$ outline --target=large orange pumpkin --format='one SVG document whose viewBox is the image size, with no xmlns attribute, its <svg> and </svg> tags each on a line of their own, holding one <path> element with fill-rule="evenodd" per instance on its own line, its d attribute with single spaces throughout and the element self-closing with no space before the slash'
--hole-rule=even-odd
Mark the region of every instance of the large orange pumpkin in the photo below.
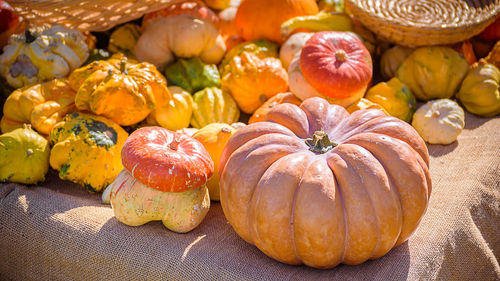
<svg viewBox="0 0 500 281">
<path fill-rule="evenodd" d="M 312 0 L 281 0 L 277 1 L 259 0 L 243 0 L 238 8 L 235 20 L 236 26 L 240 35 L 246 40 L 266 39 L 274 42 L 281 43 L 282 39 L 280 31 L 281 24 L 288 19 L 299 16 L 318 14 L 319 10 L 316 1 Z"/>
<path fill-rule="evenodd" d="M 425 143 L 414 129 L 404 121 L 386 115 L 380 110 L 360 110 L 350 114 L 342 107 L 330 104 L 322 98 L 311 98 L 304 101 L 300 107 L 292 104 L 281 104 L 272 109 L 266 117 L 267 122 L 258 122 L 239 129 L 228 141 L 220 159 L 220 199 L 225 216 L 238 234 L 246 241 L 256 246 L 267 255 L 279 261 L 289 264 L 304 264 L 318 268 L 331 268 L 341 263 L 353 265 L 383 256 L 393 248 L 405 242 L 416 229 L 427 207 L 431 191 L 431 181 L 428 168 L 429 158 Z"/>
</svg>

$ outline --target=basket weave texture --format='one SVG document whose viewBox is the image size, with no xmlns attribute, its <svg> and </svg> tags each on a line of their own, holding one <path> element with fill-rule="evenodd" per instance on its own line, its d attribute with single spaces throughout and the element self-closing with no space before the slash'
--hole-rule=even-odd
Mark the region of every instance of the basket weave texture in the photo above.
<svg viewBox="0 0 500 281">
<path fill-rule="evenodd" d="M 8 0 L 7 2 L 23 17 L 28 21 L 30 25 L 39 25 L 49 23 L 58 23 L 63 25 L 77 28 L 86 31 L 102 31 L 107 30 L 119 24 L 139 18 L 146 13 L 158 10 L 172 3 L 178 2 L 181 0 L 79 0 Z"/>
<path fill-rule="evenodd" d="M 369 29 L 383 39 L 401 45 L 413 47 L 431 45 L 452 44 L 468 39 L 478 34 L 488 25 L 495 20 L 496 16 L 500 13 L 500 0 L 345 0 L 346 8 Z"/>
</svg>

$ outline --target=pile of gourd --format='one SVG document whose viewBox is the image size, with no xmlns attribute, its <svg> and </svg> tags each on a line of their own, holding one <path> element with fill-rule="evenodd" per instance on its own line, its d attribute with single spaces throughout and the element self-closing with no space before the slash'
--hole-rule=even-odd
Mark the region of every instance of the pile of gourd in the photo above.
<svg viewBox="0 0 500 281">
<path fill-rule="evenodd" d="M 280 1 L 244 0 L 232 7 L 228 0 L 178 2 L 144 16 L 140 26 L 134 22 L 118 26 L 108 33 L 107 50 L 95 48 L 106 44 L 88 33 L 55 24 L 25 29 L 9 7 L 0 5 L 6 24 L 0 22 L 0 43 L 5 45 L 0 56 L 0 72 L 5 99 L 1 122 L 0 151 L 0 181 L 34 184 L 43 182 L 49 166 L 58 171 L 60 178 L 80 184 L 93 193 L 103 191 L 103 200 L 111 204 L 117 219 L 128 225 L 141 225 L 153 220 L 161 220 L 166 227 L 177 232 L 187 232 L 199 225 L 209 210 L 211 200 L 220 200 L 226 217 L 238 234 L 274 259 L 290 264 L 304 264 L 319 268 L 330 268 L 340 263 L 357 264 L 382 256 L 408 239 L 424 214 L 431 192 L 429 157 L 425 143 L 450 144 L 464 128 L 464 112 L 459 103 L 473 114 L 489 118 L 500 113 L 500 47 L 499 20 L 482 33 L 482 59 L 478 62 L 470 41 L 450 46 L 436 46 L 413 49 L 384 42 L 350 17 L 339 0 L 284 0 Z M 374 76 L 373 63 L 381 67 Z M 373 80 L 387 79 L 372 86 Z M 418 108 L 417 100 L 427 103 Z"/>
</svg>

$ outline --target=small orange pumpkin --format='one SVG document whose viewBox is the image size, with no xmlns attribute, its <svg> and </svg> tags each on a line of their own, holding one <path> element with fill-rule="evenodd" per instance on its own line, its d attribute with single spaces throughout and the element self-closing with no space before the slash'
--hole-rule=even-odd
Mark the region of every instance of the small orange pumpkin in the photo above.
<svg viewBox="0 0 500 281">
<path fill-rule="evenodd" d="M 278 93 L 288 91 L 288 75 L 286 71 L 282 66 L 281 62 L 278 58 L 270 57 L 261 58 L 257 55 L 251 52 L 244 51 L 240 55 L 233 57 L 229 63 L 225 66 L 221 81 L 222 89 L 229 91 L 242 111 L 246 113 L 251 114 L 268 99 Z"/>
<path fill-rule="evenodd" d="M 302 101 L 292 93 L 288 92 L 284 93 L 280 93 L 272 97 L 268 100 L 256 110 L 250 118 L 248 123 L 263 122 L 266 117 L 269 111 L 273 108 L 279 104 L 286 103 L 291 103 L 296 105 L 300 105 Z"/>
<path fill-rule="evenodd" d="M 316 1 L 312 0 L 283 0 L 279 1 L 257 0 L 243 0 L 238 9 L 235 20 L 236 26 L 240 35 L 246 40 L 264 39 L 279 43 L 283 42 L 280 29 L 282 23 L 287 20 L 294 17 L 317 14 L 319 11 Z"/>
</svg>

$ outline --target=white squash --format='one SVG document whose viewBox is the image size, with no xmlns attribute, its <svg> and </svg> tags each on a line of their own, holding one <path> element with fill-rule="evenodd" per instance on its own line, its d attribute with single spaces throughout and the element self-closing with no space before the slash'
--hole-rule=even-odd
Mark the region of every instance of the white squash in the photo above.
<svg viewBox="0 0 500 281">
<path fill-rule="evenodd" d="M 282 45 L 279 53 L 280 59 L 285 69 L 288 69 L 289 65 L 296 54 L 299 53 L 303 46 L 309 39 L 313 34 L 309 32 L 300 32 L 295 34 L 294 34 L 287 39 Z"/>
<path fill-rule="evenodd" d="M 412 125 L 425 141 L 431 144 L 449 144 L 455 141 L 465 126 L 465 117 L 464 110 L 454 101 L 447 99 L 439 99 L 427 102 L 416 111 L 413 117 Z"/>
<path fill-rule="evenodd" d="M 12 87 L 19 88 L 23 86 L 67 76 L 70 72 L 79 67 L 85 62 L 89 55 L 89 48 L 85 40 L 84 34 L 78 30 L 64 27 L 60 25 L 45 25 L 27 29 L 23 34 L 15 34 L 10 37 L 7 45 L 3 49 L 3 53 L 0 57 L 0 73 Z"/>
<path fill-rule="evenodd" d="M 383 78 L 388 80 L 395 76 L 398 68 L 402 63 L 415 49 L 397 45 L 384 52 L 381 58 L 380 63 L 380 70 Z"/>
<path fill-rule="evenodd" d="M 138 60 L 149 62 L 155 65 L 159 70 L 163 70 L 165 66 L 174 61 L 174 56 L 187 58 L 199 56 L 202 61 L 208 64 L 217 64 L 223 57 L 226 50 L 224 40 L 220 34 L 218 27 L 211 22 L 198 19 L 188 14 L 182 14 L 159 19 L 146 26 L 145 30 L 139 39 L 135 48 L 135 54 Z"/>
</svg>

